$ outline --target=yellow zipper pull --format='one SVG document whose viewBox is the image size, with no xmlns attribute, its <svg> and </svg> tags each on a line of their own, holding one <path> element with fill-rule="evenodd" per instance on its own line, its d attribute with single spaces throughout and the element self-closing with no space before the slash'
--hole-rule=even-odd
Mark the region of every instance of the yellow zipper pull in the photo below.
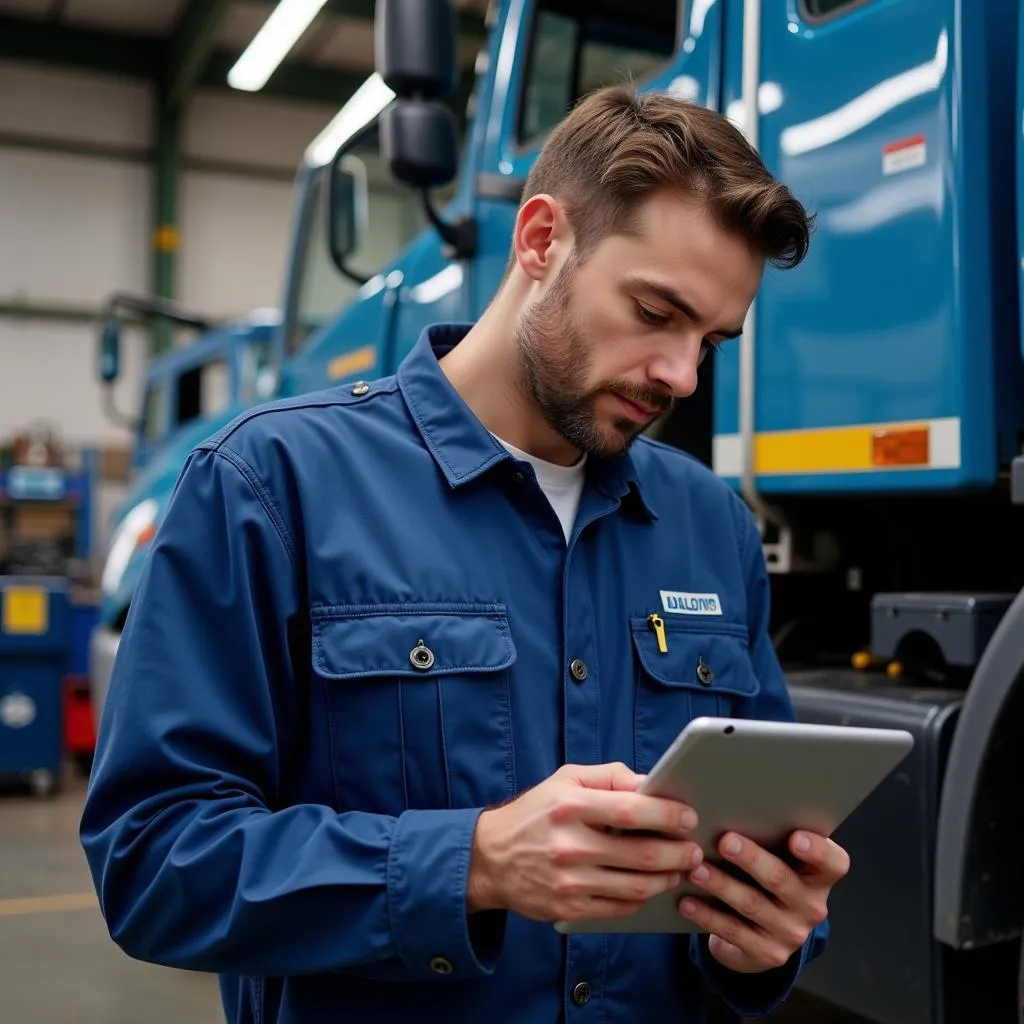
<svg viewBox="0 0 1024 1024">
<path fill-rule="evenodd" d="M 666 634 L 664 622 L 660 615 L 656 613 L 651 613 L 648 618 L 649 623 L 652 629 L 656 634 L 659 650 L 663 654 L 668 653 Z"/>
</svg>

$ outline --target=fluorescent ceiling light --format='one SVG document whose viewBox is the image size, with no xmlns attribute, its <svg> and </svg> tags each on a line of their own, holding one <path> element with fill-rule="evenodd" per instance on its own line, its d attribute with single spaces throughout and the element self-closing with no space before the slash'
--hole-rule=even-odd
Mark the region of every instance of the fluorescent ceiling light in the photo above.
<svg viewBox="0 0 1024 1024">
<path fill-rule="evenodd" d="M 257 91 L 265 85 L 270 76 L 309 26 L 325 4 L 327 0 L 280 0 L 277 6 L 228 74 L 227 79 L 230 86 L 236 89 L 248 91 Z"/>
<path fill-rule="evenodd" d="M 305 151 L 306 159 L 312 166 L 321 166 L 329 162 L 342 144 L 381 113 L 395 97 L 395 93 L 384 82 L 379 73 L 373 72 Z"/>
</svg>

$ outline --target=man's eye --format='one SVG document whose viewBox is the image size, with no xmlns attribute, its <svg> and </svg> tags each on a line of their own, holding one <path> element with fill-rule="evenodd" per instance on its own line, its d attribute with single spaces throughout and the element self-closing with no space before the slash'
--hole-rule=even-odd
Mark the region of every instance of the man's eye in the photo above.
<svg viewBox="0 0 1024 1024">
<path fill-rule="evenodd" d="M 669 321 L 671 317 L 659 314 L 638 303 L 637 308 L 638 315 L 641 321 L 648 326 L 657 327 L 665 326 Z"/>
</svg>

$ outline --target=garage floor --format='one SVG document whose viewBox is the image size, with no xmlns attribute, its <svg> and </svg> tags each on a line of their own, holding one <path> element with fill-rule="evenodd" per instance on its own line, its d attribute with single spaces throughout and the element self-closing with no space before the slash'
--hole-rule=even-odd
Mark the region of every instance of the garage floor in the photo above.
<svg viewBox="0 0 1024 1024">
<path fill-rule="evenodd" d="M 69 767 L 61 793 L 49 800 L 39 800 L 8 787 L 0 790 L 0 1017 L 8 1024 L 225 1024 L 214 977 L 142 964 L 126 956 L 108 939 L 76 833 L 86 784 L 81 774 Z M 806 1002 L 798 995 L 786 1009 L 770 1018 L 773 1024 L 854 1024 L 854 1019 Z"/>
<path fill-rule="evenodd" d="M 144 965 L 127 957 L 108 939 L 76 834 L 85 786 L 81 776 L 70 770 L 64 791 L 52 800 L 38 800 L 7 788 L 0 793 L 0 1019 L 8 1024 L 224 1024 L 214 977 Z"/>
</svg>

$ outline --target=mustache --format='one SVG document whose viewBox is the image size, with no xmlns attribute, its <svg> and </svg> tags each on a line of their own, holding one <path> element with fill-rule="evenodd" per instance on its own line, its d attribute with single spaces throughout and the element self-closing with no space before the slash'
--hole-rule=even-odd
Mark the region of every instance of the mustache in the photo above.
<svg viewBox="0 0 1024 1024">
<path fill-rule="evenodd" d="M 656 409 L 660 415 L 670 409 L 675 401 L 671 395 L 652 387 L 634 384 L 627 382 L 608 382 L 603 389 L 644 407 Z"/>
</svg>

